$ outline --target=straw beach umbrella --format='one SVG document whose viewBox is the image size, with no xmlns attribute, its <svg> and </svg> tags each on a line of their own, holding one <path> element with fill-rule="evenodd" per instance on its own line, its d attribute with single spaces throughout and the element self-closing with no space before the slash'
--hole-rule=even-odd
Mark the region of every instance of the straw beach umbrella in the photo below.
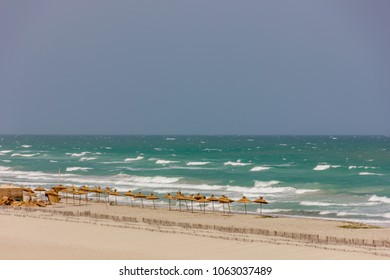
<svg viewBox="0 0 390 280">
<path fill-rule="evenodd" d="M 179 209 L 181 212 L 181 201 L 186 201 L 186 199 L 184 195 L 180 192 L 177 192 L 175 198 L 175 199 L 179 201 Z M 187 206 L 187 211 L 188 209 L 188 204 Z"/>
<path fill-rule="evenodd" d="M 79 205 L 81 205 L 81 197 L 82 195 L 86 195 L 87 193 L 88 192 L 79 189 L 79 190 L 74 193 L 79 196 Z M 87 205 L 87 200 L 86 203 Z"/>
<path fill-rule="evenodd" d="M 259 213 L 262 217 L 262 204 L 268 204 L 268 203 L 261 195 L 260 197 L 252 202 L 260 204 L 259 205 L 260 211 Z"/>
<path fill-rule="evenodd" d="M 198 200 L 192 195 L 190 195 L 185 197 L 187 201 L 191 201 L 191 210 L 192 208 L 191 212 L 193 213 L 194 212 L 193 209 L 193 202 Z"/>
<path fill-rule="evenodd" d="M 98 197 L 98 202 L 100 202 L 100 197 L 103 192 L 103 191 L 99 185 L 94 191 L 97 195 Z"/>
<path fill-rule="evenodd" d="M 116 191 L 118 190 L 114 189 L 114 191 L 109 192 L 109 195 L 111 195 L 115 196 L 115 203 L 117 206 L 117 196 L 121 196 L 119 192 Z"/>
<path fill-rule="evenodd" d="M 247 214 L 247 210 L 246 207 L 247 203 L 249 203 L 252 201 L 248 199 L 244 196 L 242 196 L 242 198 L 236 201 L 239 203 L 244 203 L 245 209 L 245 214 Z"/>
<path fill-rule="evenodd" d="M 219 201 L 219 199 L 218 198 L 213 195 L 215 194 L 212 194 L 208 199 L 211 203 L 212 201 L 212 205 L 213 211 L 214 213 L 214 202 Z"/>
<path fill-rule="evenodd" d="M 85 194 L 86 204 L 88 201 L 88 193 L 90 192 L 90 188 L 89 187 L 84 185 L 85 186 L 82 186 L 78 189 L 85 192 Z"/>
<path fill-rule="evenodd" d="M 167 199 L 168 199 L 169 203 L 169 212 L 171 209 L 171 200 L 172 200 L 176 199 L 174 197 L 170 195 L 170 193 L 167 194 L 163 197 Z"/>
<path fill-rule="evenodd" d="M 109 203 L 110 202 L 109 197 L 111 191 L 112 190 L 108 187 L 107 186 L 103 192 L 107 195 L 107 203 Z"/>
<path fill-rule="evenodd" d="M 203 204 L 203 212 L 206 213 L 205 206 L 206 208 L 206 203 L 209 203 L 210 202 L 207 198 L 203 196 L 203 197 L 197 200 L 197 202 L 198 200 L 200 207 L 202 202 Z"/>
<path fill-rule="evenodd" d="M 224 205 L 224 204 L 228 204 L 229 212 L 230 214 L 231 212 L 230 207 L 230 203 L 235 201 L 229 198 L 225 195 L 222 195 L 221 198 L 218 199 L 218 201 Z M 225 214 L 225 210 L 223 207 L 224 212 Z"/>
<path fill-rule="evenodd" d="M 136 198 L 140 198 L 141 200 L 142 207 L 144 207 L 143 200 L 145 197 L 146 199 L 146 195 L 145 195 L 140 192 L 139 192 L 133 197 Z"/>
<path fill-rule="evenodd" d="M 122 195 L 130 197 L 131 201 L 131 205 L 133 206 L 133 197 L 136 195 L 130 190 Z"/>
<path fill-rule="evenodd" d="M 36 192 L 38 191 L 40 192 L 44 192 L 47 190 L 41 186 L 38 187 L 33 190 Z"/>
<path fill-rule="evenodd" d="M 152 192 L 151 195 L 146 197 L 147 200 L 152 200 L 153 202 L 154 209 L 156 209 L 155 202 L 155 200 L 159 199 L 159 197 L 155 196 Z"/>
</svg>

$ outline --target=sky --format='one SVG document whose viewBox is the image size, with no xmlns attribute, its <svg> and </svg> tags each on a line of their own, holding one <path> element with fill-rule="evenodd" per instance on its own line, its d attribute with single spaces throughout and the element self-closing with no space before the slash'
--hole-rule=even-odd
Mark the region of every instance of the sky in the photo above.
<svg viewBox="0 0 390 280">
<path fill-rule="evenodd" d="M 279 0 L 199 0 L 195 1 L 177 0 L 156 1 L 138 0 L 93 1 L 79 0 L 58 1 L 54 0 L 0 0 L 0 134 L 248 134 L 252 135 L 275 134 L 371 134 L 390 135 L 390 1 L 384 0 Z"/>
</svg>

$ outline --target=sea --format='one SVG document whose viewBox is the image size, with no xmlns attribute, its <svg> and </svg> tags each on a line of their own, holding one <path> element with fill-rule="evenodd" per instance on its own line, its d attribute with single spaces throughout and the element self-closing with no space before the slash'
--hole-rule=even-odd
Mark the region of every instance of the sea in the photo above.
<svg viewBox="0 0 390 280">
<path fill-rule="evenodd" d="M 88 136 L 76 135 L 16 135 L 0 135 L 0 184 L 10 183 L 34 188 L 38 186 L 49 188 L 57 184 L 93 187 L 97 186 L 114 188 L 119 192 L 133 191 L 148 194 L 153 193 L 161 198 L 168 193 L 175 194 L 178 190 L 185 194 L 226 195 L 233 200 L 237 200 L 244 196 L 252 200 L 262 196 L 270 203 L 262 207 L 263 214 L 272 215 L 353 221 L 390 227 L 390 136 L 249 136 L 245 135 L 233 136 L 180 136 L 158 135 L 151 136 L 117 135 Z M 249 203 L 246 210 L 251 214 L 259 214 L 259 204 Z M 231 203 L 231 211 L 240 213 L 244 212 L 244 205 L 237 203 Z M 156 202 L 159 207 L 166 207 L 169 202 L 163 198 Z M 129 197 L 118 197 L 118 203 L 129 203 Z M 222 211 L 224 206 L 216 203 L 215 210 Z M 206 207 L 207 212 L 212 208 L 211 204 Z"/>
</svg>

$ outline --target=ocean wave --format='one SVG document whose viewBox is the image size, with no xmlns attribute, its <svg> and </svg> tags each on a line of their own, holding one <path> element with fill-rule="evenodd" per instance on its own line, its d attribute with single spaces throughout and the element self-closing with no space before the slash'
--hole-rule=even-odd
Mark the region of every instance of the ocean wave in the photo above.
<svg viewBox="0 0 390 280">
<path fill-rule="evenodd" d="M 187 162 L 187 164 L 185 165 L 190 166 L 197 166 L 206 165 L 210 163 L 211 162 Z"/>
<path fill-rule="evenodd" d="M 13 150 L 2 150 L 1 149 L 0 154 L 5 154 L 13 152 Z"/>
<path fill-rule="evenodd" d="M 165 140 L 169 141 L 173 141 L 177 139 L 175 138 L 168 138 L 170 137 L 166 138 Z"/>
<path fill-rule="evenodd" d="M 377 173 L 363 172 L 359 172 L 359 175 L 362 176 L 383 176 L 383 174 Z"/>
<path fill-rule="evenodd" d="M 248 196 L 257 195 L 262 195 L 267 194 L 265 195 L 284 194 L 292 194 L 299 195 L 310 192 L 315 192 L 319 190 L 315 189 L 316 190 L 308 189 L 299 189 L 291 187 L 278 187 L 274 186 L 281 182 L 274 180 L 270 181 L 255 181 L 254 186 L 249 188 L 240 186 L 227 186 L 226 191 L 234 193 L 239 193 L 244 194 Z"/>
<path fill-rule="evenodd" d="M 368 202 L 356 203 L 334 203 L 324 202 L 306 201 L 301 201 L 299 204 L 303 206 L 317 206 L 321 207 L 338 206 L 346 207 L 355 206 L 361 206 L 359 207 L 366 206 L 371 206 L 379 204 L 376 202 Z"/>
<path fill-rule="evenodd" d="M 341 167 L 340 165 L 336 165 L 324 164 L 318 164 L 317 166 L 313 168 L 313 170 L 318 171 L 322 171 L 327 170 L 331 168 L 337 168 Z"/>
<path fill-rule="evenodd" d="M 367 169 L 365 170 L 370 169 L 377 169 L 377 167 L 367 166 L 356 166 L 352 165 L 354 166 L 349 166 L 348 169 Z"/>
<path fill-rule="evenodd" d="M 210 148 L 206 148 L 202 150 L 205 151 L 209 151 L 207 152 L 215 151 L 222 152 L 222 149 Z"/>
<path fill-rule="evenodd" d="M 271 169 L 271 167 L 267 166 L 255 166 L 257 167 L 253 167 L 250 171 L 254 172 L 263 171 Z"/>
<path fill-rule="evenodd" d="M 368 201 L 375 202 L 390 203 L 390 198 L 386 197 L 387 196 L 382 197 L 375 195 L 371 196 L 368 200 Z"/>
<path fill-rule="evenodd" d="M 254 187 L 258 188 L 261 187 L 267 187 L 279 184 L 281 182 L 276 180 L 266 181 L 257 181 L 257 179 L 254 183 Z"/>
<path fill-rule="evenodd" d="M 1 160 L 6 163 L 10 163 L 12 161 L 10 160 Z"/>
<path fill-rule="evenodd" d="M 113 177 L 123 180 L 124 178 L 128 180 L 129 182 L 146 183 L 153 183 L 170 184 L 178 182 L 181 178 L 179 177 L 174 177 L 154 176 L 135 176 L 121 173 L 116 175 Z"/>
<path fill-rule="evenodd" d="M 379 218 L 385 218 L 389 219 L 390 217 L 390 213 L 385 213 L 371 214 L 360 212 L 356 212 L 338 211 L 331 211 L 327 210 L 325 211 L 321 211 L 320 210 L 319 215 L 335 215 L 338 217 L 358 216 L 362 217 Z"/>
<path fill-rule="evenodd" d="M 82 159 L 81 157 L 79 161 L 88 161 L 95 160 L 98 158 L 94 157 L 82 157 Z"/>
<path fill-rule="evenodd" d="M 244 166 L 251 165 L 251 163 L 243 163 L 239 160 L 235 162 L 229 161 L 224 163 L 224 166 L 229 166 L 227 165 L 236 166 Z"/>
<path fill-rule="evenodd" d="M 94 168 L 86 167 L 67 167 L 66 170 L 66 172 L 79 171 L 87 171 L 92 169 Z"/>
<path fill-rule="evenodd" d="M 33 146 L 29 145 L 21 145 L 21 147 L 25 148 L 29 148 Z"/>
<path fill-rule="evenodd" d="M 10 156 L 13 157 L 31 157 L 35 156 L 40 154 L 24 154 L 18 153 L 14 153 Z"/>
<path fill-rule="evenodd" d="M 179 161 L 164 160 L 158 159 L 156 162 L 156 164 L 160 164 L 163 165 L 172 163 L 176 163 Z"/>
<path fill-rule="evenodd" d="M 144 157 L 140 156 L 135 157 L 137 158 L 127 158 L 123 161 L 128 162 L 136 161 L 144 159 Z"/>
<path fill-rule="evenodd" d="M 83 151 L 85 152 L 77 153 L 66 153 L 67 155 L 71 155 L 71 157 L 81 157 L 91 153 L 92 152 Z"/>
</svg>

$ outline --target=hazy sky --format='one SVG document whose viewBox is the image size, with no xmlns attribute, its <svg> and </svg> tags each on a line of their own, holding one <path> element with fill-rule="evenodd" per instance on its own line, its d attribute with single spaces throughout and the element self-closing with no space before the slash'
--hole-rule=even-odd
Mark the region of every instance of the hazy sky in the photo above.
<svg viewBox="0 0 390 280">
<path fill-rule="evenodd" d="M 30 1 L 0 0 L 0 134 L 251 134 L 390 134 L 390 0 L 305 0 L 262 0 L 252 1 L 222 0 L 108 1 L 98 0 Z"/>
</svg>

